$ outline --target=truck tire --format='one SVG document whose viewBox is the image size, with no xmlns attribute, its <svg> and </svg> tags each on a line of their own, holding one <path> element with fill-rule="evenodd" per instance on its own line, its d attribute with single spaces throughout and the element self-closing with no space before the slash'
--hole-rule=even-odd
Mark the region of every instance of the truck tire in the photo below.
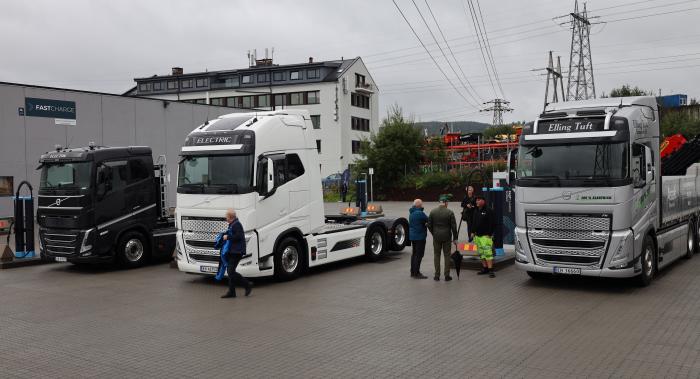
<svg viewBox="0 0 700 379">
<path fill-rule="evenodd" d="M 684 258 L 689 259 L 694 255 L 697 244 L 696 238 L 697 236 L 695 229 L 695 224 L 691 219 L 688 224 L 687 245 L 687 251 Z"/>
<path fill-rule="evenodd" d="M 647 234 L 644 238 L 642 249 L 641 260 L 642 271 L 636 278 L 637 285 L 644 287 L 649 285 L 653 279 L 656 269 L 656 254 L 654 242 L 650 236 Z"/>
<path fill-rule="evenodd" d="M 386 249 L 386 234 L 383 228 L 377 225 L 372 225 L 368 230 L 365 239 L 365 254 L 370 261 L 375 261 L 379 259 L 383 254 Z"/>
<path fill-rule="evenodd" d="M 402 220 L 398 220 L 393 224 L 392 229 L 392 237 L 390 243 L 392 251 L 402 251 L 405 247 L 407 243 L 408 237 L 408 224 Z"/>
<path fill-rule="evenodd" d="M 274 254 L 274 261 L 275 279 L 282 281 L 287 281 L 295 279 L 300 275 L 302 269 L 303 263 L 302 249 L 297 239 L 290 237 L 285 237 L 279 244 Z"/>
<path fill-rule="evenodd" d="M 137 231 L 129 231 L 121 236 L 117 245 L 117 259 L 121 266 L 128 268 L 141 267 L 148 259 L 149 253 L 147 241 L 143 234 Z"/>
</svg>

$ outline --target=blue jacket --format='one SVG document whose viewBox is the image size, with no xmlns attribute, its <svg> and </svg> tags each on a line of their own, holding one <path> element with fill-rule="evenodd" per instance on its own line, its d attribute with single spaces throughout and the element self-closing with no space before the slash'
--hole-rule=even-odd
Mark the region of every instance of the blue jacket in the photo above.
<svg viewBox="0 0 700 379">
<path fill-rule="evenodd" d="M 409 237 L 411 241 L 426 240 L 427 236 L 427 230 L 426 223 L 429 217 L 423 212 L 423 208 L 418 208 L 414 206 L 409 209 Z"/>
</svg>

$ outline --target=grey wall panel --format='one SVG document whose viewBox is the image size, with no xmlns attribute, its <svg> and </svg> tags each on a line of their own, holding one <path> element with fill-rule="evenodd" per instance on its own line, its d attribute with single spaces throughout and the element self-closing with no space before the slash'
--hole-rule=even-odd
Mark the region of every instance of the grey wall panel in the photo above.
<svg viewBox="0 0 700 379">
<path fill-rule="evenodd" d="M 136 145 L 135 124 L 135 108 L 134 104 L 137 99 L 117 97 L 102 96 L 102 112 L 103 140 L 102 144 L 106 146 L 125 146 Z"/>
<path fill-rule="evenodd" d="M 135 142 L 136 145 L 150 146 L 153 152 L 154 158 L 161 154 L 165 154 L 166 147 L 165 132 L 165 109 L 160 101 L 138 101 L 134 103 L 135 117 L 135 133 L 136 137 Z"/>
<path fill-rule="evenodd" d="M 90 94 L 71 92 L 66 91 L 64 99 L 70 101 L 75 101 L 76 105 L 76 125 L 67 127 L 68 139 L 70 146 L 87 146 L 89 142 L 94 142 L 99 145 L 103 141 L 102 131 L 101 96 L 97 96 Z"/>
<path fill-rule="evenodd" d="M 0 86 L 0 175 L 5 176 L 13 176 L 15 185 L 25 178 L 27 170 L 26 166 L 25 133 L 24 116 L 19 116 L 18 109 L 25 106 L 24 101 L 24 92 L 22 88 L 16 88 Z M 4 206 L 0 205 L 0 215 L 6 214 L 2 210 Z M 10 203 L 2 201 L 5 206 Z"/>
</svg>

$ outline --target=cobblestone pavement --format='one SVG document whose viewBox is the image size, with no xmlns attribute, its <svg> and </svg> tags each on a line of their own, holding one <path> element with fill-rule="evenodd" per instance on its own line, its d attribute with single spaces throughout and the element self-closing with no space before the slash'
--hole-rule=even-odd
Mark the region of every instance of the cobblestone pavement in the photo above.
<svg viewBox="0 0 700 379">
<path fill-rule="evenodd" d="M 164 263 L 133 270 L 85 269 L 62 263 L 0 271 L 0 377 L 168 377 L 302 377 L 306 378 L 373 377 L 502 377 L 510 378 L 613 377 L 647 378 L 700 376 L 700 257 L 674 265 L 662 273 L 649 288 L 639 288 L 621 281 L 555 279 L 535 282 L 511 266 L 500 270 L 496 278 L 478 277 L 471 271 L 463 272 L 461 280 L 435 282 L 409 278 L 409 249 L 372 264 L 359 259 L 317 270 L 293 282 L 258 281 L 251 298 L 219 299 L 226 286 L 205 278 L 183 274 Z M 384 204 L 388 214 L 405 213 L 406 204 Z M 422 272 L 432 274 L 432 249 L 428 249 Z"/>
</svg>

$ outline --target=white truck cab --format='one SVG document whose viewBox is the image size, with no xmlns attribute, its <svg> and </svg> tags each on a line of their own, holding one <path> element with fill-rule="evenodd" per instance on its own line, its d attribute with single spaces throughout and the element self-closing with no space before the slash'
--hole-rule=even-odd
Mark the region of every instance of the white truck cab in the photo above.
<svg viewBox="0 0 700 379">
<path fill-rule="evenodd" d="M 361 255 L 376 259 L 389 249 L 402 250 L 408 242 L 408 224 L 406 219 L 381 218 L 370 220 L 337 216 L 325 216 L 318 155 L 308 112 L 303 110 L 279 111 L 229 114 L 204 123 L 189 134 L 182 149 L 178 173 L 176 220 L 177 224 L 177 259 L 179 270 L 190 273 L 213 274 L 217 271 L 220 252 L 214 248 L 215 235 L 227 229 L 225 211 L 233 207 L 246 232 L 246 254 L 238 266 L 238 272 L 247 277 L 275 276 L 280 279 L 294 279 L 307 268 Z"/>
</svg>

